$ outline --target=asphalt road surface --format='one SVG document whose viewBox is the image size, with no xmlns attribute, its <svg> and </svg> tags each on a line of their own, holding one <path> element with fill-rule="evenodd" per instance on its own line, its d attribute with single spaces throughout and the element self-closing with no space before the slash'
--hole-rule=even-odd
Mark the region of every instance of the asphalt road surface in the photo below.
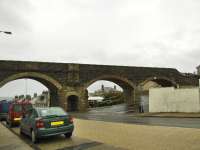
<svg viewBox="0 0 200 150">
<path fill-rule="evenodd" d="M 105 150 L 123 150 L 127 149 L 134 150 L 164 150 L 162 149 L 169 150 L 200 150 L 199 138 L 200 140 L 200 129 L 194 129 L 196 128 L 200 128 L 200 118 L 170 118 L 148 117 L 138 117 L 133 113 L 129 113 L 125 105 L 117 105 L 115 106 L 92 109 L 85 113 L 72 113 L 75 117 L 75 131 L 71 139 L 67 139 L 63 136 L 57 136 L 43 139 L 37 144 L 32 144 L 31 139 L 24 135 L 20 135 L 19 131 L 19 127 L 14 127 L 9 129 L 14 133 L 20 138 L 35 149 L 38 150 Z M 183 128 L 176 128 L 178 127 L 185 127 Z M 81 118 L 83 119 L 76 119 Z"/>
<path fill-rule="evenodd" d="M 24 141 L 34 149 L 39 150 L 86 150 L 84 149 L 91 150 L 126 150 L 123 148 L 119 148 L 121 147 L 114 146 L 100 142 L 92 140 L 93 139 L 87 139 L 82 137 L 78 137 L 76 132 L 74 132 L 73 136 L 70 138 L 65 138 L 64 135 L 60 135 L 46 138 L 42 139 L 40 139 L 40 142 L 36 144 L 34 144 L 31 142 L 31 138 L 25 135 L 20 135 L 19 125 L 14 127 L 10 128 L 11 131 L 20 138 Z M 5 122 L 3 122 L 4 126 L 6 126 Z"/>
<path fill-rule="evenodd" d="M 159 126 L 151 126 L 120 123 L 107 122 L 101 121 L 89 120 L 75 119 L 75 131 L 71 139 L 67 139 L 63 136 L 57 136 L 48 138 L 41 140 L 38 144 L 34 144 L 32 147 L 37 150 L 123 150 L 127 149 L 134 150 L 200 150 L 199 138 L 200 140 L 200 129 L 188 128 L 167 127 Z M 27 142 L 31 144 L 31 140 L 26 136 L 19 134 L 19 128 L 14 126 L 11 130 L 22 139 Z"/>
<path fill-rule="evenodd" d="M 15 127 L 10 129 L 11 131 L 28 144 L 33 148 L 37 150 L 87 150 L 123 150 L 127 149 L 134 150 L 155 150 L 153 149 L 161 150 L 165 149 L 166 150 L 199 150 L 200 146 L 199 142 L 200 136 L 200 118 L 171 118 L 149 117 L 139 117 L 134 114 L 129 112 L 124 104 L 107 107 L 91 109 L 91 110 L 85 113 L 70 113 L 76 118 L 75 123 L 76 129 L 71 139 L 67 139 L 63 136 L 57 136 L 43 139 L 37 144 L 32 144 L 30 138 L 24 135 L 20 135 L 19 131 L 19 127 Z M 178 127 L 184 127 L 182 128 L 176 128 Z M 76 119 L 81 118 L 83 119 Z"/>
<path fill-rule="evenodd" d="M 155 117 L 139 117 L 137 116 L 133 113 L 128 113 L 131 111 L 127 109 L 125 104 L 119 104 L 121 105 L 110 106 L 102 108 L 94 108 L 87 112 L 81 113 L 71 113 L 74 117 L 82 119 L 93 120 L 103 121 L 112 122 L 126 123 L 133 124 L 149 125 L 158 126 L 166 126 L 175 127 L 194 128 L 200 128 L 200 118 L 179 118 Z"/>
</svg>

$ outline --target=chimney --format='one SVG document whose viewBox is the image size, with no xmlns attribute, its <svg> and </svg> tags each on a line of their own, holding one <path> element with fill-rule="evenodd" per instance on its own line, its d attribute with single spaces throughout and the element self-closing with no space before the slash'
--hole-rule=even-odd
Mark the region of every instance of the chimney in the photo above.
<svg viewBox="0 0 200 150">
<path fill-rule="evenodd" d="M 200 75 L 200 65 L 196 67 L 197 71 L 197 74 Z"/>
<path fill-rule="evenodd" d="M 101 90 L 104 91 L 104 85 L 102 83 Z"/>
<path fill-rule="evenodd" d="M 37 93 L 34 93 L 34 96 L 32 97 L 36 98 L 37 97 Z"/>
</svg>

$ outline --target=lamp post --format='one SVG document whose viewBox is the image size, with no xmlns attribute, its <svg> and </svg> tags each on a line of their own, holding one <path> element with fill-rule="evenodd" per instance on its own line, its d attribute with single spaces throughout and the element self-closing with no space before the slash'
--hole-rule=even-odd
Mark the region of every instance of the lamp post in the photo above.
<svg viewBox="0 0 200 150">
<path fill-rule="evenodd" d="M 0 31 L 1 34 L 1 32 L 7 34 L 12 34 L 12 32 L 8 31 Z"/>
</svg>

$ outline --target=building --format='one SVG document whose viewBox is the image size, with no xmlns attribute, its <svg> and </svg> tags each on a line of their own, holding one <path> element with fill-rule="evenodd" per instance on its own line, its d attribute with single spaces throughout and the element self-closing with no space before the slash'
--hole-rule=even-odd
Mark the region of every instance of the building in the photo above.
<svg viewBox="0 0 200 150">
<path fill-rule="evenodd" d="M 50 96 L 49 91 L 43 91 L 41 95 L 37 96 L 37 93 L 35 93 L 31 101 L 32 104 L 39 107 L 45 107 L 50 106 Z"/>
<path fill-rule="evenodd" d="M 200 65 L 196 67 L 197 71 L 197 74 L 200 75 Z"/>
<path fill-rule="evenodd" d="M 105 87 L 102 83 L 101 88 L 101 89 L 96 90 L 93 95 L 97 96 L 101 96 L 105 94 L 105 93 L 109 93 L 116 92 L 118 91 L 115 84 L 114 87 Z"/>
</svg>

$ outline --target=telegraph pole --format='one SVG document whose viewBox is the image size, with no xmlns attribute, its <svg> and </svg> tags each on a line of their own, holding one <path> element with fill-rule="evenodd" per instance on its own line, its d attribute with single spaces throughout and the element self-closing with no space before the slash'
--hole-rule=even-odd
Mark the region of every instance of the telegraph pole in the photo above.
<svg viewBox="0 0 200 150">
<path fill-rule="evenodd" d="M 28 89 L 27 85 L 28 83 L 27 84 L 27 79 L 25 77 L 25 100 L 27 96 L 27 87 Z"/>
</svg>

